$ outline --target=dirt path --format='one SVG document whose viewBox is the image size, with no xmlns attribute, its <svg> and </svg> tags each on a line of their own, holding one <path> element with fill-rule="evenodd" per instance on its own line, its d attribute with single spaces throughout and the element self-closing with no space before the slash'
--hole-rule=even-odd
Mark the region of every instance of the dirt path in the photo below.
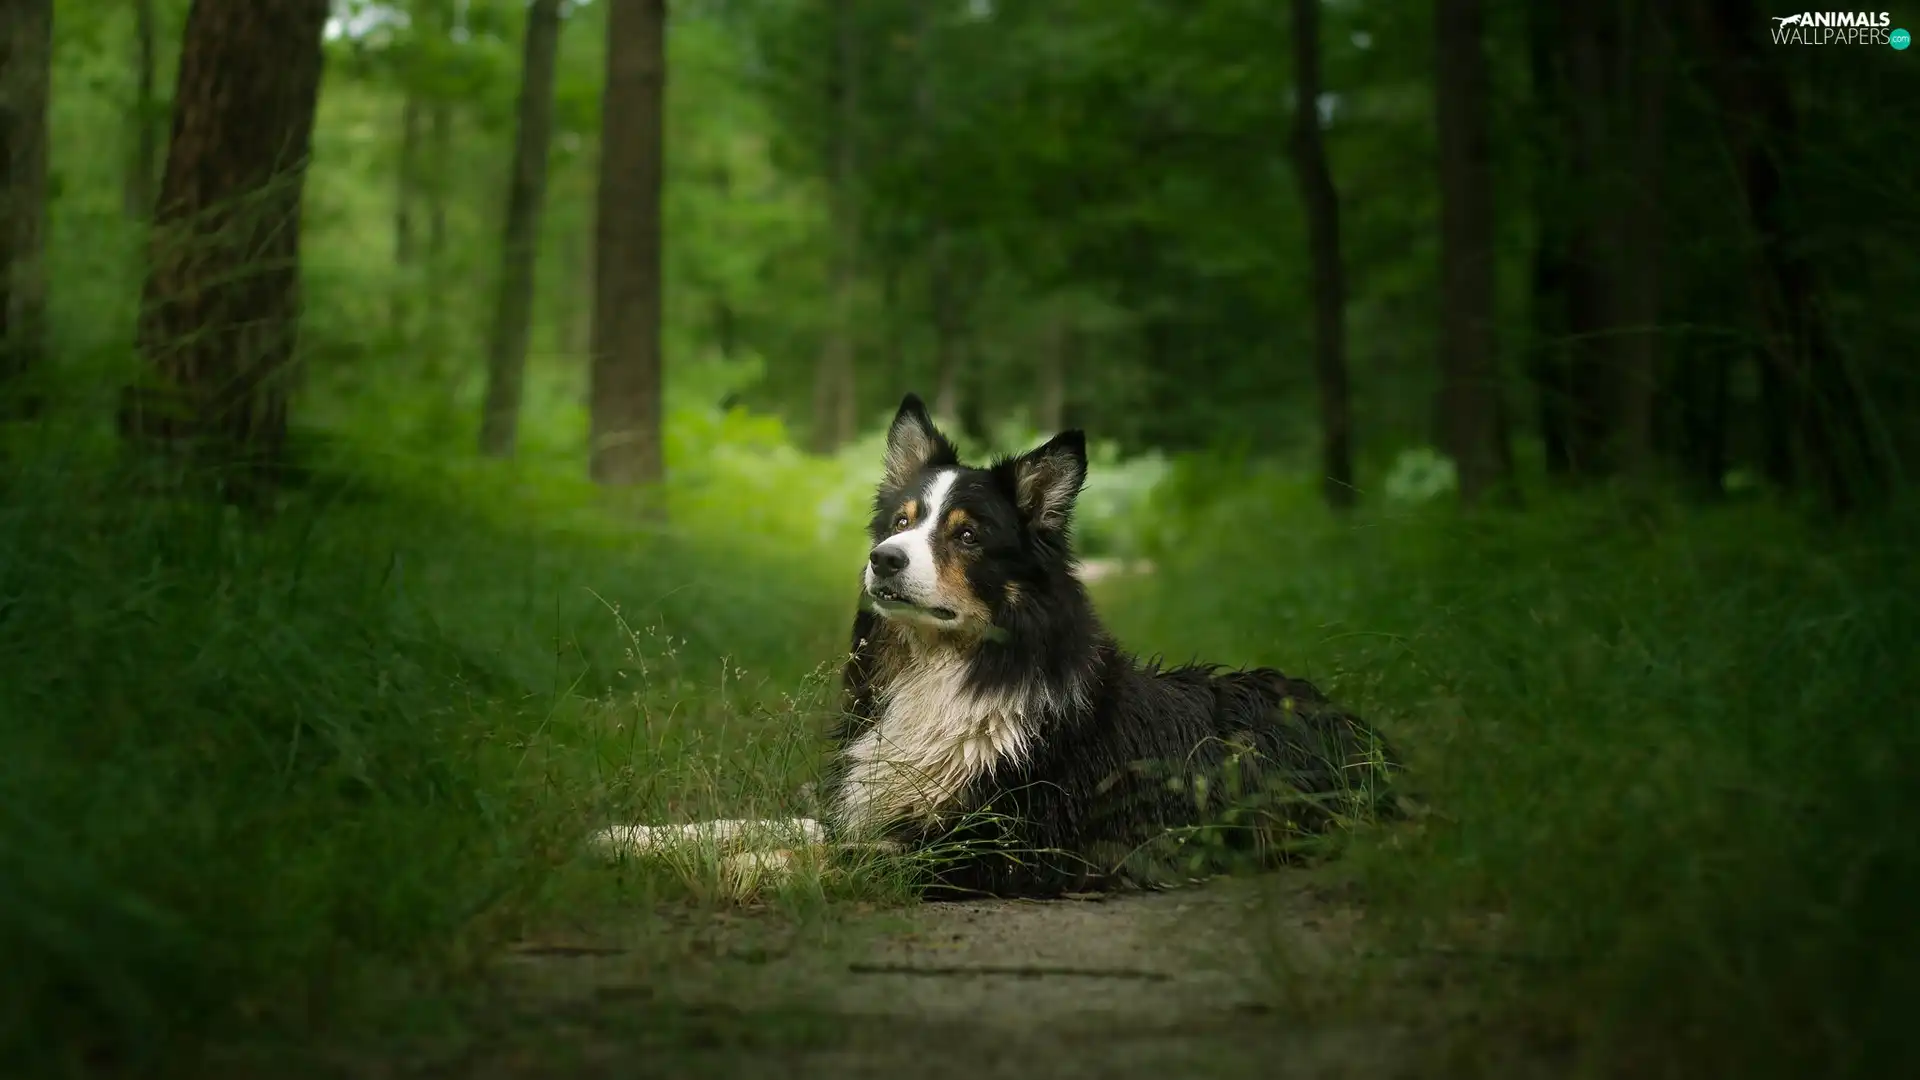
<svg viewBox="0 0 1920 1080">
<path fill-rule="evenodd" d="M 657 928 L 580 934 L 528 944 L 501 964 L 491 1017 L 468 1045 L 405 1069 L 389 1063 L 380 1074 L 515 1079 L 537 1077 L 848 1077 L 1373 1078 L 1427 1074 L 1411 1068 L 1413 1034 L 1396 1025 L 1337 1025 L 1307 1021 L 1292 1008 L 1286 969 L 1296 981 L 1349 953 L 1352 910 L 1303 884 L 1269 878 L 1101 900 L 940 903 L 832 920 L 824 929 L 754 915 L 690 917 L 679 933 L 662 937 Z"/>
</svg>

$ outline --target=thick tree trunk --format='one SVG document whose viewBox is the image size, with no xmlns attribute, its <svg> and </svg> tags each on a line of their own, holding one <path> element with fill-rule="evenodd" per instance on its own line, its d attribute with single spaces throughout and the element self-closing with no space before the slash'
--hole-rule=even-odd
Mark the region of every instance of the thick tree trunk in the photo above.
<svg viewBox="0 0 1920 1080">
<path fill-rule="evenodd" d="M 413 283 L 411 272 L 417 260 L 414 210 L 419 193 L 422 108 L 416 93 L 407 90 L 402 105 L 394 206 L 394 263 L 401 272 L 400 287 L 395 289 L 390 299 L 390 316 L 395 334 L 403 339 L 410 336 L 410 318 Z"/>
<path fill-rule="evenodd" d="M 552 126 L 554 78 L 560 29 L 560 0 L 535 0 L 528 9 L 514 161 L 507 202 L 502 259 L 488 367 L 488 380 L 479 445 L 483 454 L 507 458 L 514 450 L 531 322 L 539 228 L 545 196 L 548 152 Z"/>
<path fill-rule="evenodd" d="M 0 329 L 0 385 L 12 383 L 38 366 L 44 351 L 46 287 L 45 238 L 48 144 L 47 127 L 51 70 L 53 4 L 50 0 L 12 0 L 0 15 L 6 55 L 0 66 L 0 120 L 4 170 L 4 218 L 0 226 L 4 230 L 5 262 L 0 267 L 6 278 L 4 325 Z M 16 389 L 9 407 L 28 414 L 36 410 L 36 399 L 28 392 Z"/>
<path fill-rule="evenodd" d="M 156 26 L 154 0 L 134 0 L 135 18 L 135 57 L 134 146 L 125 186 L 125 201 L 128 217 L 143 220 L 152 212 L 159 153 L 159 142 L 156 121 L 157 105 Z"/>
<path fill-rule="evenodd" d="M 601 168 L 597 206 L 595 296 L 592 355 L 590 476 L 604 485 L 628 485 L 658 481 L 664 476 L 662 445 L 662 354 L 661 197 L 663 180 L 666 0 L 611 0 L 609 7 L 607 70 L 602 109 Z"/>
<path fill-rule="evenodd" d="M 830 453 L 851 440 L 857 427 L 857 396 L 854 307 L 858 270 L 859 225 L 854 187 L 857 166 L 855 127 L 858 116 L 858 92 L 852 0 L 835 0 L 835 52 L 831 85 L 832 221 L 834 248 L 831 278 L 833 317 L 816 367 L 813 408 L 813 441 L 816 452 Z"/>
<path fill-rule="evenodd" d="M 286 432 L 287 387 L 294 361 L 300 304 L 299 245 L 301 200 L 322 69 L 322 30 L 330 9 L 327 0 L 194 0 L 189 12 L 177 83 L 169 152 L 157 207 L 138 335 L 139 349 L 152 366 L 152 385 L 128 390 L 122 406 L 122 428 L 131 437 L 162 440 L 190 439 L 222 460 L 255 466 L 231 492 L 243 498 L 279 456 Z"/>
<path fill-rule="evenodd" d="M 1319 26 L 1319 0 L 1292 0 L 1295 80 L 1295 110 L 1291 148 L 1295 173 L 1307 219 L 1312 288 L 1315 368 L 1321 424 L 1322 495 L 1333 509 L 1346 509 L 1354 504 L 1352 444 L 1345 334 L 1346 287 L 1340 240 L 1339 203 L 1323 144 L 1318 107 L 1321 90 Z"/>
<path fill-rule="evenodd" d="M 1440 150 L 1442 279 L 1441 414 L 1443 447 L 1456 464 L 1462 501 L 1474 505 L 1504 481 L 1502 410 L 1499 406 L 1492 321 L 1494 300 L 1493 225 L 1487 107 L 1487 76 L 1483 45 L 1484 15 L 1481 0 L 1436 0 L 1435 15 L 1438 40 L 1436 114 Z"/>
</svg>

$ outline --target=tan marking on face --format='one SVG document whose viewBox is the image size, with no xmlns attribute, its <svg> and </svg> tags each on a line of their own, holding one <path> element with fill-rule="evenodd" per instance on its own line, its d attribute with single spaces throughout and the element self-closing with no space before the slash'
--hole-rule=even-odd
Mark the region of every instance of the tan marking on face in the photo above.
<svg viewBox="0 0 1920 1080">
<path fill-rule="evenodd" d="M 1004 590 L 1004 602 L 1010 607 L 1018 606 L 1023 597 L 1022 590 L 1017 582 L 1008 582 Z"/>
<path fill-rule="evenodd" d="M 971 518 L 964 509 L 955 509 L 948 512 L 946 519 L 946 528 L 951 532 L 957 533 L 960 528 L 971 523 Z"/>
<path fill-rule="evenodd" d="M 903 505 L 899 513 L 907 518 L 909 529 L 918 523 L 920 512 L 920 502 L 916 499 L 909 499 Z"/>
<path fill-rule="evenodd" d="M 987 608 L 974 594 L 966 575 L 967 566 L 971 559 L 957 544 L 951 546 L 936 562 L 936 578 L 940 595 L 963 618 L 984 624 L 991 616 Z"/>
</svg>

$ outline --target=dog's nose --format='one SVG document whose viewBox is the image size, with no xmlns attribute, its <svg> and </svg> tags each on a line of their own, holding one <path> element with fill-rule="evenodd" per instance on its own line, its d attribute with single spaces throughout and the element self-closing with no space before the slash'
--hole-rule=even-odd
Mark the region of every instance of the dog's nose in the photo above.
<svg viewBox="0 0 1920 1080">
<path fill-rule="evenodd" d="M 908 556 L 897 547 L 880 546 L 873 549 L 870 555 L 870 563 L 876 577 L 883 579 L 893 577 L 906 568 L 909 561 Z"/>
</svg>

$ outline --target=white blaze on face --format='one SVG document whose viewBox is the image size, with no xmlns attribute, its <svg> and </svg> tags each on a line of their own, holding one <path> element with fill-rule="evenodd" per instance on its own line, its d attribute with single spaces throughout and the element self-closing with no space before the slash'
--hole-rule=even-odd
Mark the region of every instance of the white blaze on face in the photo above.
<svg viewBox="0 0 1920 1080">
<path fill-rule="evenodd" d="M 921 504 L 919 521 L 911 528 L 888 538 L 874 548 L 896 550 L 907 556 L 907 566 L 886 583 L 914 603 L 932 604 L 939 600 L 937 574 L 931 540 L 944 514 L 947 501 L 959 470 L 945 469 L 936 474 L 919 500 Z M 876 584 L 873 567 L 870 560 L 864 572 L 864 583 L 869 590 Z"/>
</svg>

